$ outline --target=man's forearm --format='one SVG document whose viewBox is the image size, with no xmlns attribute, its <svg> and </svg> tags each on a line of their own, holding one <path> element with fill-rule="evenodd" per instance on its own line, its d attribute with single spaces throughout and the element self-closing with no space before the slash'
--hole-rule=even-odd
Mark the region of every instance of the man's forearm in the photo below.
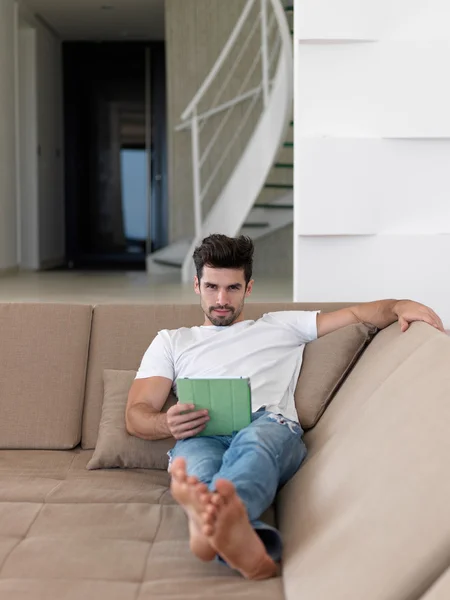
<svg viewBox="0 0 450 600">
<path fill-rule="evenodd" d="M 127 411 L 126 418 L 126 424 L 128 433 L 137 437 L 148 440 L 160 440 L 172 437 L 167 422 L 167 415 L 164 413 L 153 412 L 146 404 L 137 404 Z"/>
<path fill-rule="evenodd" d="M 418 321 L 425 322 L 439 330 L 444 332 L 444 327 L 440 318 L 433 310 L 422 304 L 408 300 L 396 300 L 390 299 L 360 304 L 328 313 L 317 313 L 317 335 L 320 337 L 346 326 L 358 323 L 370 324 L 380 329 L 387 327 L 398 320 L 402 332 L 406 331 L 411 323 Z"/>
<path fill-rule="evenodd" d="M 383 300 L 356 305 L 350 309 L 353 313 L 357 321 L 363 323 L 367 323 L 375 326 L 380 329 L 384 328 L 395 322 L 398 318 L 395 308 L 398 302 L 397 300 L 391 299 L 387 300 Z"/>
</svg>

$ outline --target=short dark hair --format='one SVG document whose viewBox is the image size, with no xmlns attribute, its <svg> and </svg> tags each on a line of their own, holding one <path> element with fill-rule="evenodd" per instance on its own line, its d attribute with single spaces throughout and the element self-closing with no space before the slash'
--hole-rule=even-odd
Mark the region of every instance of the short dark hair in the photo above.
<svg viewBox="0 0 450 600">
<path fill-rule="evenodd" d="M 247 286 L 252 277 L 254 246 L 253 241 L 249 237 L 242 235 L 238 237 L 232 238 L 222 234 L 213 234 L 203 239 L 200 245 L 194 251 L 193 257 L 198 279 L 200 280 L 203 274 L 203 269 L 204 265 L 217 268 L 243 269 L 246 284 Z"/>
</svg>

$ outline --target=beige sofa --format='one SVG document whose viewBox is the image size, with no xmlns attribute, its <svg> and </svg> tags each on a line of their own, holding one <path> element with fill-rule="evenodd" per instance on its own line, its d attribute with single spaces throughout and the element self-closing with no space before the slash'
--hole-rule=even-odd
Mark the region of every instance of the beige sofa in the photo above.
<svg viewBox="0 0 450 600">
<path fill-rule="evenodd" d="M 85 469 L 96 444 L 102 410 L 104 369 L 134 370 L 154 334 L 161 328 L 197 324 L 202 317 L 198 306 L 109 306 L 6 304 L 0 306 L 0 599 L 93 599 L 124 600 L 217 598 L 221 599 L 384 600 L 449 600 L 450 587 L 450 338 L 419 322 L 402 335 L 396 324 L 376 335 L 317 424 L 305 436 L 310 455 L 302 468 L 277 496 L 277 518 L 286 544 L 282 578 L 251 583 L 219 563 L 202 563 L 188 552 L 186 518 L 170 497 L 165 469 Z M 250 305 L 246 316 L 252 319 L 269 310 L 313 307 L 298 305 Z"/>
</svg>

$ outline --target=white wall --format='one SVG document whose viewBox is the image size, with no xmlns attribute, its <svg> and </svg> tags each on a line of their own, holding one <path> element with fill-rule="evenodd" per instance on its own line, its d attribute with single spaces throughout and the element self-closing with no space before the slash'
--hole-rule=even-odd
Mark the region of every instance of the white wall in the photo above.
<svg viewBox="0 0 450 600">
<path fill-rule="evenodd" d="M 385 297 L 410 297 L 433 306 L 450 326 L 450 232 L 450 79 L 447 75 L 450 52 L 450 3 L 445 0 L 296 0 L 295 5 L 295 109 L 295 153 L 294 300 L 299 301 L 365 301 Z"/>
<path fill-rule="evenodd" d="M 18 147 L 17 192 L 18 244 L 18 264 L 25 269 L 39 269 L 38 206 L 38 161 L 36 149 L 37 145 L 37 109 L 36 86 L 36 30 L 20 17 L 18 12 L 17 19 L 18 30 L 17 57 L 17 88 L 16 143 Z"/>
<path fill-rule="evenodd" d="M 15 85 L 14 74 L 15 70 L 14 41 L 14 5 L 13 0 L 0 0 L 0 270 L 13 268 L 17 265 L 16 216 L 16 158 L 15 135 Z"/>
<path fill-rule="evenodd" d="M 64 261 L 65 247 L 64 199 L 63 188 L 63 151 L 61 42 L 42 23 L 34 18 L 22 5 L 15 16 L 15 4 L 13 0 L 0 0 L 0 271 L 22 266 L 26 268 L 36 268 L 57 265 Z M 36 89 L 30 93 L 33 84 L 28 81 L 26 86 L 21 85 L 21 67 L 26 60 L 34 60 L 35 64 L 27 72 L 35 72 Z M 19 57 L 16 52 L 24 45 L 23 32 L 29 44 L 33 45 L 33 35 L 36 40 L 36 56 Z M 31 168 L 30 152 L 36 152 L 39 146 L 40 151 L 35 170 Z M 19 93 L 20 89 L 26 89 L 26 96 L 21 98 Z M 22 120 L 22 110 L 26 110 L 29 118 Z M 19 167 L 22 161 L 28 167 L 22 171 Z M 24 194 L 21 203 L 19 198 L 21 190 Z"/>
<path fill-rule="evenodd" d="M 42 268 L 63 264 L 65 256 L 65 222 L 63 176 L 63 123 L 62 90 L 62 62 L 61 41 L 39 22 L 36 29 L 37 39 L 37 136 L 39 151 L 38 159 L 39 237 L 39 263 Z"/>
<path fill-rule="evenodd" d="M 59 265 L 65 260 L 65 231 L 63 173 L 63 157 L 62 84 L 61 41 L 20 2 L 17 20 L 18 32 L 17 55 L 17 138 L 19 146 L 18 159 L 18 186 L 17 208 L 19 223 L 19 243 L 18 260 L 20 267 L 27 269 L 37 269 Z"/>
</svg>

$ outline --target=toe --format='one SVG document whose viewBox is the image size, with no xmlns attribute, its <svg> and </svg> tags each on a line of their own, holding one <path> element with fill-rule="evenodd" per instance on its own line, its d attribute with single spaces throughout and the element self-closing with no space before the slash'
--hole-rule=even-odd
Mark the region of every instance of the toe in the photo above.
<svg viewBox="0 0 450 600">
<path fill-rule="evenodd" d="M 177 469 L 172 469 L 171 471 L 171 475 L 174 480 L 178 483 L 186 483 L 186 476 L 184 471 Z"/>
<path fill-rule="evenodd" d="M 211 496 L 210 503 L 217 507 L 219 507 L 223 502 L 221 495 L 217 493 L 216 493 Z"/>
<path fill-rule="evenodd" d="M 205 526 L 211 526 L 211 528 L 214 524 L 215 520 L 211 515 L 205 514 L 202 519 L 202 525 Z"/>
<path fill-rule="evenodd" d="M 210 495 L 208 491 L 204 492 L 206 493 L 200 493 L 199 496 L 199 500 L 201 504 L 205 506 L 205 505 L 209 504 L 210 499 Z"/>
<path fill-rule="evenodd" d="M 177 457 L 173 459 L 171 467 L 172 469 L 181 470 L 185 472 L 186 472 L 186 462 L 184 458 L 180 457 Z"/>
<path fill-rule="evenodd" d="M 202 514 L 201 518 L 204 525 L 211 525 L 215 522 L 217 517 L 217 513 L 214 508 L 210 505 L 207 506 L 205 510 Z"/>
<path fill-rule="evenodd" d="M 219 479 L 216 483 L 216 490 L 222 499 L 226 502 L 235 495 L 235 489 L 233 485 L 230 481 L 223 479 Z"/>
<path fill-rule="evenodd" d="M 204 524 L 202 528 L 202 533 L 207 537 L 209 537 L 213 535 L 214 531 L 214 529 L 212 525 L 208 524 Z"/>
<path fill-rule="evenodd" d="M 175 478 L 179 481 L 185 481 L 187 476 L 186 475 L 186 463 L 184 459 L 180 457 L 178 457 L 173 460 L 171 467 L 171 476 Z"/>
</svg>

